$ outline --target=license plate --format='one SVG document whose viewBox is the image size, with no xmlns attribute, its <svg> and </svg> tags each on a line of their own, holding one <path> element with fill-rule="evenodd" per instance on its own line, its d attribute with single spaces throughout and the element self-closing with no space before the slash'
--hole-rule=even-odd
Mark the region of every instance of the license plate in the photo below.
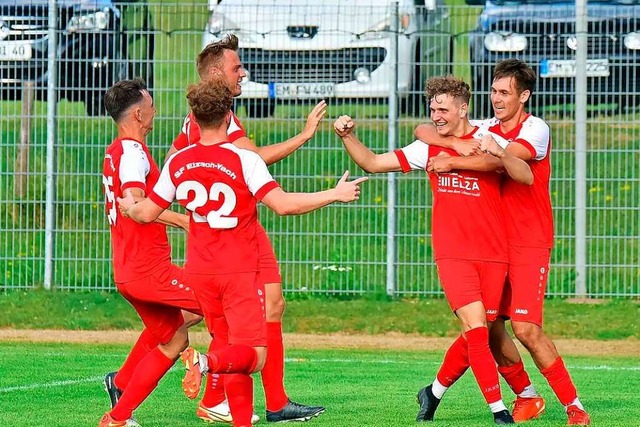
<svg viewBox="0 0 640 427">
<path fill-rule="evenodd" d="M 576 73 L 576 60 L 543 60 L 540 64 L 540 77 L 546 78 L 563 77 L 575 77 Z M 587 77 L 610 77 L 609 63 L 608 59 L 598 59 L 596 60 L 587 60 L 586 69 L 587 67 Z"/>
<path fill-rule="evenodd" d="M 28 60 L 32 58 L 32 49 L 30 44 L 22 43 L 4 42 L 0 42 L 0 60 Z"/>
<path fill-rule="evenodd" d="M 269 98 L 288 99 L 317 99 L 333 97 L 334 95 L 335 83 L 269 83 Z"/>
</svg>

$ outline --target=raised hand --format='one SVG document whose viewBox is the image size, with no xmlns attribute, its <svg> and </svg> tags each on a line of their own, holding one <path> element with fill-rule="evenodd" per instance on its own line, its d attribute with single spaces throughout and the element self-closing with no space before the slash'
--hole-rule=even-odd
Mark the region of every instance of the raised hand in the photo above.
<svg viewBox="0 0 640 427">
<path fill-rule="evenodd" d="M 307 117 L 307 120 L 304 128 L 301 134 L 307 139 L 311 139 L 315 134 L 318 128 L 320 123 L 325 116 L 327 111 L 327 103 L 323 100 L 316 104 Z"/>
<path fill-rule="evenodd" d="M 338 118 L 334 123 L 334 131 L 338 136 L 343 137 L 347 135 L 352 132 L 355 127 L 355 123 L 351 117 L 347 115 L 343 115 Z"/>
<path fill-rule="evenodd" d="M 337 184 L 335 188 L 337 195 L 337 199 L 342 202 L 349 202 L 354 201 L 359 199 L 360 191 L 359 184 L 368 180 L 368 177 L 363 177 L 356 179 L 352 181 L 348 181 L 350 174 L 351 173 L 347 170 L 340 179 Z"/>
</svg>

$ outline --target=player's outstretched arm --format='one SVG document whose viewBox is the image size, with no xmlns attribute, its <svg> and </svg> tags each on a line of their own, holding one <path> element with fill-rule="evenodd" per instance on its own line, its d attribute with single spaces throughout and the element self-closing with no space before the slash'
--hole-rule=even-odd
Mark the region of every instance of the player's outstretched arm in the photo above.
<svg viewBox="0 0 640 427">
<path fill-rule="evenodd" d="M 344 115 L 339 117 L 334 123 L 334 131 L 341 139 L 349 156 L 353 159 L 356 164 L 368 173 L 377 173 L 397 171 L 401 171 L 402 169 L 400 162 L 397 156 L 393 153 L 376 154 L 364 145 L 354 134 L 355 122 L 348 116 Z"/>
<path fill-rule="evenodd" d="M 118 197 L 117 200 L 120 207 L 120 210 L 123 216 L 128 217 L 140 223 L 149 223 L 156 220 L 164 210 L 148 198 L 147 198 L 137 203 L 133 195 L 130 193 L 123 198 Z"/>
<path fill-rule="evenodd" d="M 480 142 L 480 147 L 482 151 L 491 154 L 500 160 L 502 166 L 512 179 L 526 185 L 532 185 L 534 180 L 534 176 L 528 163 L 501 147 L 491 135 L 485 135 Z"/>
<path fill-rule="evenodd" d="M 454 136 L 442 136 L 437 133 L 434 125 L 424 123 L 417 126 L 414 130 L 414 134 L 415 138 L 431 145 L 452 149 L 457 152 L 461 156 L 469 156 L 477 154 L 480 154 L 479 144 L 477 141 L 463 140 Z"/>
<path fill-rule="evenodd" d="M 339 181 L 335 188 L 328 190 L 312 193 L 287 193 L 280 188 L 276 188 L 267 193 L 262 200 L 264 204 L 275 212 L 280 215 L 297 215 L 307 213 L 335 202 L 343 202 L 348 203 L 359 199 L 360 191 L 360 184 L 368 179 L 367 177 L 362 177 L 349 182 L 349 171 L 346 171 Z"/>
<path fill-rule="evenodd" d="M 279 143 L 262 146 L 258 146 L 250 139 L 246 137 L 239 138 L 233 142 L 237 147 L 256 152 L 260 155 L 267 165 L 273 164 L 287 157 L 311 139 L 315 134 L 321 121 L 326 114 L 327 103 L 323 100 L 316 104 L 307 117 L 307 121 L 302 132 L 287 140 Z"/>
</svg>

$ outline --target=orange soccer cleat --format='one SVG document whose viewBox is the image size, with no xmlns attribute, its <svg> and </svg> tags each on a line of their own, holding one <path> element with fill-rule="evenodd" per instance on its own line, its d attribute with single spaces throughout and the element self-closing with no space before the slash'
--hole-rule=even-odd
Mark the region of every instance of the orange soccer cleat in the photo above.
<svg viewBox="0 0 640 427">
<path fill-rule="evenodd" d="M 199 352 L 191 347 L 188 347 L 181 355 L 181 359 L 186 368 L 186 372 L 182 382 L 184 394 L 190 399 L 194 399 L 199 395 L 202 381 L 202 373 L 200 369 L 200 356 Z"/>
<path fill-rule="evenodd" d="M 590 425 L 590 418 L 587 412 L 575 405 L 569 405 L 567 409 L 568 420 L 567 425 L 576 426 L 586 426 Z"/>
<path fill-rule="evenodd" d="M 539 396 L 528 398 L 517 397 L 514 404 L 512 412 L 513 419 L 517 423 L 523 422 L 537 418 L 545 412 L 545 402 L 543 398 Z"/>
<path fill-rule="evenodd" d="M 127 425 L 127 421 L 118 421 L 113 419 L 111 415 L 108 412 L 103 415 L 98 425 L 98 427 L 126 427 Z"/>
</svg>

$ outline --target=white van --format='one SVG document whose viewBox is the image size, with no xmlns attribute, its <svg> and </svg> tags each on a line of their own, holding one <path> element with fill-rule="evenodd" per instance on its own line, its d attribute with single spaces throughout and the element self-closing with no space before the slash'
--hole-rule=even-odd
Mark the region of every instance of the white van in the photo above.
<svg viewBox="0 0 640 427">
<path fill-rule="evenodd" d="M 403 0 L 396 2 L 389 0 L 221 0 L 210 0 L 210 15 L 203 41 L 205 45 L 228 33 L 236 33 L 240 42 L 240 57 L 248 74 L 240 99 L 247 107 L 250 116 L 265 117 L 273 114 L 276 103 L 283 101 L 314 100 L 332 98 L 381 100 L 388 99 L 392 82 L 390 49 L 396 33 L 391 32 L 392 16 L 397 16 L 398 40 L 398 75 L 397 88 L 402 112 L 418 115 L 422 104 L 424 79 L 433 73 L 425 70 L 425 63 L 437 63 L 442 68 L 437 74 L 446 74 L 450 56 L 450 37 L 439 30 L 448 15 L 443 0 L 429 0 L 430 5 L 424 6 L 424 0 Z M 429 52 L 428 58 L 423 52 Z"/>
</svg>

